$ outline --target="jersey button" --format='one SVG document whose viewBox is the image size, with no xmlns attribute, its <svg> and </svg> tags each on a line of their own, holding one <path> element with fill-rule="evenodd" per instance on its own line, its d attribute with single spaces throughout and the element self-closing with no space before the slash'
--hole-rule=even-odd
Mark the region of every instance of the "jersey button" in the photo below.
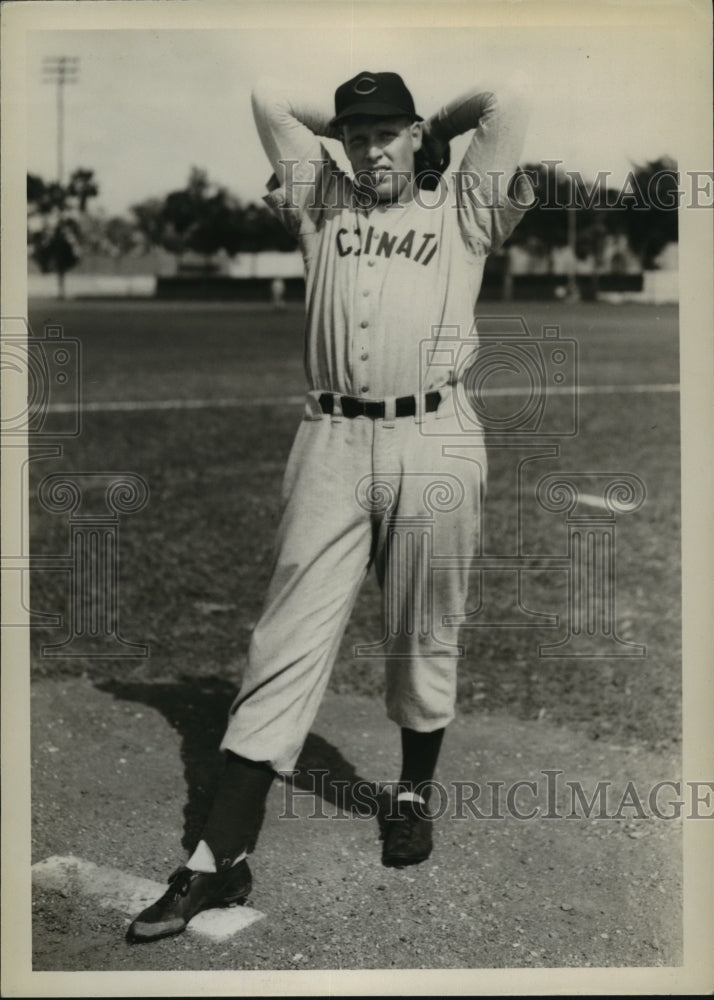
<svg viewBox="0 0 714 1000">
<path fill-rule="evenodd" d="M 360 324 L 361 327 L 363 328 L 367 328 L 369 324 L 370 323 L 366 320 L 362 320 Z"/>
<path fill-rule="evenodd" d="M 360 356 L 361 361 L 366 361 L 369 357 L 368 351 L 364 351 Z"/>
<path fill-rule="evenodd" d="M 363 393 L 367 393 L 369 391 L 369 387 L 367 386 L 362 386 L 360 391 Z"/>
<path fill-rule="evenodd" d="M 362 294 L 363 294 L 364 297 L 368 297 L 370 295 L 370 291 L 367 289 L 365 289 Z"/>
<path fill-rule="evenodd" d="M 373 267 L 375 265 L 375 261 L 372 259 L 368 259 L 367 263 L 369 267 Z"/>
</svg>

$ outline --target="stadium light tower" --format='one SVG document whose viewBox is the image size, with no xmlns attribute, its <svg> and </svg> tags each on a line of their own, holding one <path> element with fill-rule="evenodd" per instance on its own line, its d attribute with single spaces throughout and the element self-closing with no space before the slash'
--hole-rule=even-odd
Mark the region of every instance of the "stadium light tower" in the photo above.
<svg viewBox="0 0 714 1000">
<path fill-rule="evenodd" d="M 64 178 L 64 87 L 68 84 L 77 82 L 79 67 L 79 58 L 68 56 L 46 56 L 43 61 L 43 76 L 44 82 L 57 84 L 57 171 L 58 183 L 62 185 Z"/>
</svg>

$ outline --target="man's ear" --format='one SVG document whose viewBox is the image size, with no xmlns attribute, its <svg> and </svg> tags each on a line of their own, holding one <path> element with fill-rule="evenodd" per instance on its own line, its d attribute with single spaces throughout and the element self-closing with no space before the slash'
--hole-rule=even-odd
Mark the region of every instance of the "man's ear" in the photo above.
<svg viewBox="0 0 714 1000">
<path fill-rule="evenodd" d="M 410 127 L 413 151 L 416 152 L 422 147 L 422 122 L 413 122 Z"/>
</svg>

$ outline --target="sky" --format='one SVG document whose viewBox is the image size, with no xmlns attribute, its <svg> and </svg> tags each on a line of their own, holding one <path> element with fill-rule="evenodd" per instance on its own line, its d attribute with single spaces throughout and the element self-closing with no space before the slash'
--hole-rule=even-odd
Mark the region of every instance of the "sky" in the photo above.
<svg viewBox="0 0 714 1000">
<path fill-rule="evenodd" d="M 250 89 L 259 77 L 269 75 L 284 83 L 287 93 L 303 92 L 330 103 L 336 86 L 362 69 L 400 71 L 413 93 L 418 111 L 425 117 L 446 101 L 482 81 L 504 78 L 514 71 L 525 72 L 532 86 L 533 110 L 521 162 L 557 159 L 588 177 L 607 169 L 614 187 L 621 185 L 633 163 L 677 153 L 681 112 L 675 69 L 687 61 L 673 58 L 671 37 L 664 30 L 644 27 L 624 36 L 605 29 L 483 28 L 444 27 L 346 31 L 343 25 L 332 24 L 327 6 L 322 19 L 287 28 L 216 30 L 207 19 L 205 30 L 34 30 L 27 35 L 27 169 L 49 180 L 57 176 L 56 87 L 41 78 L 44 56 L 66 55 L 79 57 L 79 81 L 65 87 L 65 159 L 67 172 L 80 166 L 95 170 L 101 193 L 91 204 L 111 214 L 126 214 L 132 204 L 184 186 L 192 165 L 207 169 L 210 178 L 248 201 L 261 199 L 269 171 L 256 134 L 250 106 Z M 456 140 L 451 152 L 453 162 L 467 140 Z"/>
</svg>

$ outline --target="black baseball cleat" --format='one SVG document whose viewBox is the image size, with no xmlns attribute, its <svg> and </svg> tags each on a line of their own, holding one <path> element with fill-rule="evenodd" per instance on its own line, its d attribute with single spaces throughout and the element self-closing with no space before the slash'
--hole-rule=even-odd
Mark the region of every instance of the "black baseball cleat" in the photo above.
<svg viewBox="0 0 714 1000">
<path fill-rule="evenodd" d="M 427 815 L 425 805 L 406 800 L 393 804 L 394 813 L 385 819 L 382 858 L 382 863 L 386 866 L 399 868 L 424 862 L 432 852 L 432 819 Z"/>
<path fill-rule="evenodd" d="M 129 927 L 126 937 L 130 943 L 146 942 L 182 932 L 193 917 L 201 911 L 211 908 L 228 906 L 244 902 L 252 888 L 252 877 L 246 859 L 234 866 L 215 873 L 206 873 L 194 871 L 184 866 L 179 867 L 168 879 L 169 889 L 160 899 L 140 913 Z"/>
</svg>

